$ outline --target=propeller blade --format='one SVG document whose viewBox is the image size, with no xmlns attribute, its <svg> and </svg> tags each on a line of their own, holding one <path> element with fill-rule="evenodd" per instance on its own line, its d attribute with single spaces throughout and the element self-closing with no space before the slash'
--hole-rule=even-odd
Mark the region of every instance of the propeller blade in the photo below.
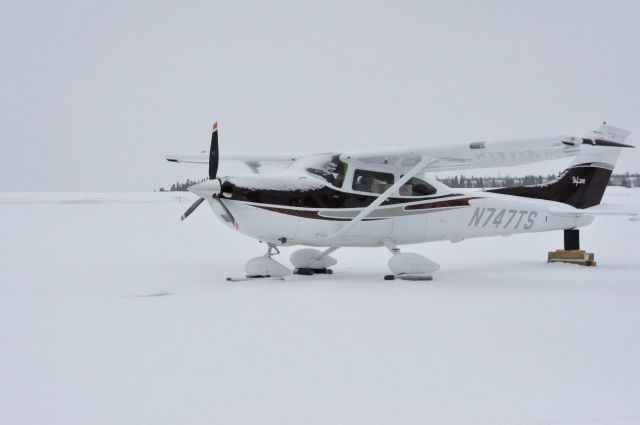
<svg viewBox="0 0 640 425">
<path fill-rule="evenodd" d="M 218 123 L 214 122 L 213 124 L 211 141 L 209 161 L 209 179 L 214 180 L 217 176 L 218 164 L 219 160 L 218 141 Z"/>
<path fill-rule="evenodd" d="M 181 217 L 181 221 L 184 221 L 204 200 L 204 198 L 199 198 L 201 199 L 196 200 L 185 212 Z"/>
</svg>

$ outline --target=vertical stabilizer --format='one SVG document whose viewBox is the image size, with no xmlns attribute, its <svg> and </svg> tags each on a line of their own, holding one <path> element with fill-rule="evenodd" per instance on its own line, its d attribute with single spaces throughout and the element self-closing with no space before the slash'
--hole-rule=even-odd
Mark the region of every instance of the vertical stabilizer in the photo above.
<svg viewBox="0 0 640 425">
<path fill-rule="evenodd" d="M 603 196 L 613 170 L 622 149 L 634 147 L 623 143 L 630 134 L 628 131 L 602 123 L 598 128 L 582 139 L 579 152 L 575 157 L 570 167 L 565 170 L 554 180 L 541 185 L 514 187 L 489 190 L 491 192 L 531 198 L 562 202 L 578 208 L 588 208 L 599 204 Z"/>
</svg>

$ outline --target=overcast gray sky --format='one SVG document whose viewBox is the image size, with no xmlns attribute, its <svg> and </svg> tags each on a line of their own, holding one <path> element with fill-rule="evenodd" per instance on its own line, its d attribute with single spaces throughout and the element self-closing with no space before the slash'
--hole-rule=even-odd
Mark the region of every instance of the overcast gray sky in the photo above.
<svg viewBox="0 0 640 425">
<path fill-rule="evenodd" d="M 198 151 L 208 147 L 212 119 L 221 123 L 221 149 L 228 151 L 319 148 L 486 139 L 587 132 L 604 120 L 632 131 L 630 142 L 640 146 L 640 1 L 490 1 L 482 2 L 374 1 L 258 2 L 72 1 L 3 1 L 0 16 L 0 91 L 0 190 L 25 191 L 50 190 L 152 190 L 181 178 L 204 176 L 207 171 L 199 167 L 166 163 L 163 158 L 166 153 Z M 640 170 L 640 148 L 620 161 L 621 169 Z"/>
</svg>

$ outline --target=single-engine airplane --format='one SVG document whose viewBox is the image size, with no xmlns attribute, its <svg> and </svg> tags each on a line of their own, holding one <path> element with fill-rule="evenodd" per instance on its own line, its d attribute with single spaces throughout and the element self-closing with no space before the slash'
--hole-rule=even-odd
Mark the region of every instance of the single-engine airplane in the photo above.
<svg viewBox="0 0 640 425">
<path fill-rule="evenodd" d="M 420 254 L 400 251 L 400 245 L 443 240 L 458 241 L 468 238 L 563 230 L 567 242 L 567 233 L 588 225 L 599 215 L 621 215 L 640 221 L 639 212 L 599 205 L 621 149 L 635 147 L 624 143 L 630 132 L 604 123 L 585 137 L 566 135 L 497 141 L 479 141 L 443 144 L 429 144 L 314 154 L 219 154 L 218 125 L 214 122 L 209 153 L 166 156 L 172 162 L 209 164 L 209 180 L 187 188 L 200 198 L 181 216 L 184 221 L 205 199 L 218 217 L 231 228 L 268 244 L 267 254 L 248 261 L 245 267 L 247 278 L 282 278 L 292 271 L 272 258 L 280 246 L 301 245 L 326 249 L 304 248 L 292 253 L 290 260 L 297 274 L 330 273 L 337 260 L 329 254 L 341 247 L 386 247 L 392 254 L 388 266 L 392 273 L 384 278 L 429 279 L 440 266 Z M 435 179 L 434 172 L 512 166 L 569 157 L 573 158 L 571 165 L 553 181 L 539 185 L 468 191 L 450 188 Z M 219 159 L 245 162 L 252 174 L 217 177 Z M 281 164 L 282 172 L 260 172 L 264 164 Z"/>
</svg>

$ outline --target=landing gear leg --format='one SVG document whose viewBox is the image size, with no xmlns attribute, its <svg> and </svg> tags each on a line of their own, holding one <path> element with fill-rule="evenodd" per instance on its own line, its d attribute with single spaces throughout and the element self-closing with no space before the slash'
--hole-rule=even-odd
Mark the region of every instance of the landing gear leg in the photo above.
<svg viewBox="0 0 640 425">
<path fill-rule="evenodd" d="M 423 281 L 433 280 L 433 273 L 441 267 L 438 264 L 417 253 L 402 253 L 398 247 L 391 242 L 386 242 L 385 245 L 393 255 L 387 264 L 393 274 L 387 275 L 383 278 L 386 280 L 393 280 L 397 279 Z"/>
<path fill-rule="evenodd" d="M 290 261 L 295 266 L 293 273 L 301 275 L 326 274 L 332 274 L 333 272 L 329 267 L 337 264 L 337 260 L 329 255 L 339 248 L 337 247 L 331 247 L 323 251 L 320 251 L 316 249 L 308 248 L 298 250 L 292 253 L 290 257 Z"/>
</svg>

